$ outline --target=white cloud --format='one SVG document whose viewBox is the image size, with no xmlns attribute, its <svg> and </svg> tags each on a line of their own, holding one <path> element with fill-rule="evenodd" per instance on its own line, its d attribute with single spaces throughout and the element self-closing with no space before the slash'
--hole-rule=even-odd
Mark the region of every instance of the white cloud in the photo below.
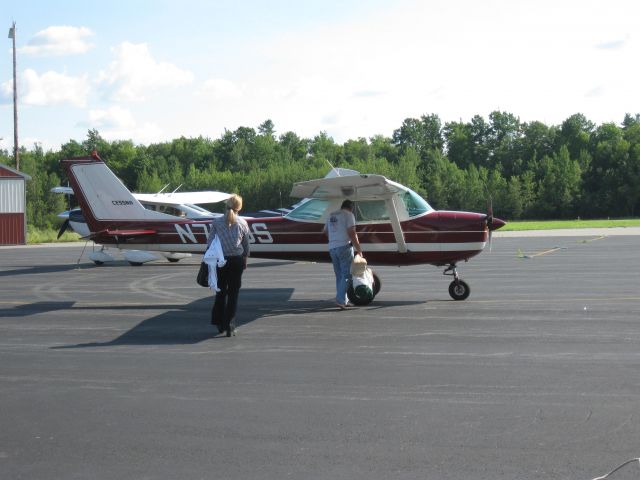
<svg viewBox="0 0 640 480">
<path fill-rule="evenodd" d="M 348 24 L 336 23 L 318 28 L 287 32 L 261 43 L 254 54 L 263 56 L 255 64 L 260 65 L 244 86 L 245 96 L 231 115 L 242 109 L 246 118 L 272 118 L 278 130 L 292 129 L 305 137 L 326 129 L 338 141 L 377 134 L 390 135 L 406 118 L 431 113 L 438 114 L 443 121 L 468 120 L 476 114 L 486 117 L 494 110 L 509 111 L 525 121 L 539 120 L 554 124 L 579 111 L 598 122 L 605 117 L 606 99 L 611 100 L 620 76 L 633 79 L 633 53 L 638 51 L 638 42 L 633 35 L 637 21 L 616 2 L 619 8 L 605 9 L 596 3 L 556 2 L 549 0 L 512 2 L 507 0 L 487 2 L 429 1 L 402 2 Z M 619 108 L 619 120 L 639 102 L 626 90 L 626 105 Z M 597 32 L 593 28 L 593 18 L 601 20 Z M 277 91 L 289 91 L 288 95 L 276 96 Z"/>
<path fill-rule="evenodd" d="M 82 44 L 105 42 L 95 55 L 65 59 L 65 69 L 50 66 L 50 59 L 22 57 L 34 71 L 87 72 L 88 80 L 60 76 L 57 89 L 35 88 L 47 81 L 54 84 L 53 72 L 34 77 L 28 86 L 19 77 L 21 102 L 31 89 L 30 102 L 84 104 L 103 110 L 41 109 L 30 121 L 41 124 L 42 136 L 58 134 L 64 138 L 85 133 L 71 131 L 80 116 L 107 138 L 128 138 L 153 142 L 191 135 L 215 136 L 240 126 L 254 127 L 271 118 L 279 134 L 290 130 L 309 138 L 324 130 L 338 142 L 379 134 L 391 136 L 405 118 L 437 113 L 443 121 L 468 121 L 476 114 L 486 117 L 494 110 L 509 111 L 525 121 L 540 120 L 551 126 L 580 111 L 593 121 L 621 121 L 626 112 L 640 112 L 635 63 L 630 60 L 640 55 L 640 2 L 613 0 L 604 3 L 573 0 L 490 0 L 486 3 L 469 0 L 399 0 L 379 3 L 355 16 L 334 15 L 322 21 L 283 24 L 263 32 L 234 30 L 232 38 L 219 29 L 181 37 L 186 43 L 178 50 L 173 44 L 169 52 L 182 52 L 180 57 L 169 56 L 147 31 L 162 31 L 164 27 L 150 23 L 135 33 L 150 43 L 122 43 L 126 37 L 110 37 L 140 26 L 139 17 L 117 18 L 123 28 L 101 31 L 99 38 L 78 35 Z M 36 35 L 52 54 L 54 45 L 71 45 L 54 41 L 56 31 L 48 29 Z M 10 81 L 0 85 L 0 102 L 8 106 L 12 102 Z M 93 98 L 94 88 L 98 88 L 102 98 Z"/>
<path fill-rule="evenodd" d="M 136 44 L 125 42 L 112 50 L 116 58 L 109 66 L 106 71 L 102 71 L 99 76 L 98 82 L 105 85 L 107 90 L 107 96 L 113 100 L 120 101 L 140 101 L 145 99 L 145 95 L 151 90 L 189 85 L 193 80 L 193 75 L 190 71 L 181 69 L 175 65 L 165 62 L 158 62 L 151 55 L 146 43 Z"/>
<path fill-rule="evenodd" d="M 0 104 L 10 104 L 13 100 L 13 91 L 12 89 L 13 83 L 12 79 L 7 81 L 0 84 Z"/>
<path fill-rule="evenodd" d="M 608 41 L 603 42 L 596 45 L 596 48 L 603 49 L 607 49 L 614 50 L 619 49 L 625 47 L 628 43 L 631 35 L 626 35 L 624 38 Z"/>
<path fill-rule="evenodd" d="M 44 152 L 51 150 L 53 150 L 60 145 L 54 145 L 42 140 L 42 139 L 34 137 L 23 137 L 25 138 L 20 138 L 19 142 L 21 147 L 25 147 L 28 151 L 33 148 L 38 147 L 42 148 Z"/>
<path fill-rule="evenodd" d="M 136 121 L 131 111 L 125 108 L 116 105 L 105 109 L 97 109 L 89 111 L 89 119 L 78 124 L 79 126 L 91 129 L 97 129 L 102 137 L 108 140 L 119 140 L 130 139 L 138 143 L 147 144 L 164 140 L 162 129 L 155 123 L 147 122 L 140 124 Z"/>
<path fill-rule="evenodd" d="M 86 38 L 93 35 L 92 31 L 85 27 L 59 26 L 52 26 L 35 34 L 33 38 L 29 41 L 27 45 L 18 49 L 20 53 L 31 55 L 51 55 L 56 56 L 82 54 L 93 48 L 94 45 L 88 42 Z"/>
<path fill-rule="evenodd" d="M 243 96 L 242 88 L 228 80 L 219 78 L 213 78 L 204 82 L 201 88 L 198 92 L 199 95 L 217 100 L 239 98 Z"/>
<path fill-rule="evenodd" d="M 45 151 L 53 150 L 59 146 L 50 143 L 39 138 L 31 137 L 19 137 L 19 144 L 20 148 L 26 148 L 27 150 L 31 150 L 37 146 L 41 147 Z M 8 133 L 4 136 L 0 136 L 0 150 L 6 150 L 12 158 L 14 146 L 13 143 L 13 133 Z"/>
<path fill-rule="evenodd" d="M 89 113 L 89 127 L 99 129 L 104 127 L 109 128 L 115 128 L 119 129 L 124 128 L 130 128 L 135 127 L 136 123 L 132 113 L 127 109 L 117 106 L 113 106 L 105 110 L 91 110 Z"/>
<path fill-rule="evenodd" d="M 19 102 L 25 105 L 38 106 L 45 106 L 63 104 L 69 104 L 84 108 L 90 89 L 87 75 L 80 77 L 72 77 L 52 71 L 48 71 L 41 75 L 31 69 L 26 69 L 19 79 L 18 88 Z M 11 95 L 13 82 L 10 80 L 2 84 L 3 97 Z"/>
<path fill-rule="evenodd" d="M 148 144 L 166 141 L 166 136 L 164 131 L 156 123 L 146 122 L 131 128 L 116 128 L 104 130 L 99 130 L 101 136 L 109 141 L 130 139 L 135 143 L 148 145 Z"/>
</svg>

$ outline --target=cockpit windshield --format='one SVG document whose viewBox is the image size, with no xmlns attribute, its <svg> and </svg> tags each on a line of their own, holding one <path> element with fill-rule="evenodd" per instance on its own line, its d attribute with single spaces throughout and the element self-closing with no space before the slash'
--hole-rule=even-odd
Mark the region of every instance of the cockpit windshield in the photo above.
<svg viewBox="0 0 640 480">
<path fill-rule="evenodd" d="M 407 213 L 409 217 L 413 217 L 427 213 L 430 211 L 434 210 L 425 200 L 416 193 L 410 190 L 408 190 L 400 196 L 406 208 Z"/>
</svg>

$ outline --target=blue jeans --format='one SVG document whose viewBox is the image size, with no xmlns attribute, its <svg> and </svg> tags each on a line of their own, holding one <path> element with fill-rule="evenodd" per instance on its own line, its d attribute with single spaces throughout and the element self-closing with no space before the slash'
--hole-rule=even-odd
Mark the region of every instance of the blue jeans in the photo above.
<svg viewBox="0 0 640 480">
<path fill-rule="evenodd" d="M 350 271 L 352 262 L 354 256 L 352 245 L 345 245 L 345 246 L 333 248 L 329 250 L 333 266 L 336 279 L 336 303 L 344 304 L 348 303 L 347 294 L 348 283 L 351 277 Z"/>
</svg>

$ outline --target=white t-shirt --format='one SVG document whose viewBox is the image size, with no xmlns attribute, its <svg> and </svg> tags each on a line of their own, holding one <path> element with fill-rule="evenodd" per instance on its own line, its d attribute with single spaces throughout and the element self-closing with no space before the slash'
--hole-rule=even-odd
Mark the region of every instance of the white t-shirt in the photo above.
<svg viewBox="0 0 640 480">
<path fill-rule="evenodd" d="M 353 213 L 347 210 L 342 209 L 332 212 L 329 216 L 326 222 L 326 229 L 329 240 L 328 245 L 329 249 L 340 247 L 347 245 L 351 240 L 347 232 L 349 228 L 355 226 L 356 222 Z"/>
</svg>

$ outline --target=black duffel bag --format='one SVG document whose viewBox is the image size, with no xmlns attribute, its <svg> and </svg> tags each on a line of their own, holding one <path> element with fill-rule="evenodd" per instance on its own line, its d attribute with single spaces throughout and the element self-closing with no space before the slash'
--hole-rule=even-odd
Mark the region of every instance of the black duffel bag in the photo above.
<svg viewBox="0 0 640 480">
<path fill-rule="evenodd" d="M 207 263 L 203 261 L 200 266 L 197 276 L 196 280 L 199 285 L 203 287 L 209 287 L 208 276 L 209 278 L 209 268 Z"/>
</svg>

